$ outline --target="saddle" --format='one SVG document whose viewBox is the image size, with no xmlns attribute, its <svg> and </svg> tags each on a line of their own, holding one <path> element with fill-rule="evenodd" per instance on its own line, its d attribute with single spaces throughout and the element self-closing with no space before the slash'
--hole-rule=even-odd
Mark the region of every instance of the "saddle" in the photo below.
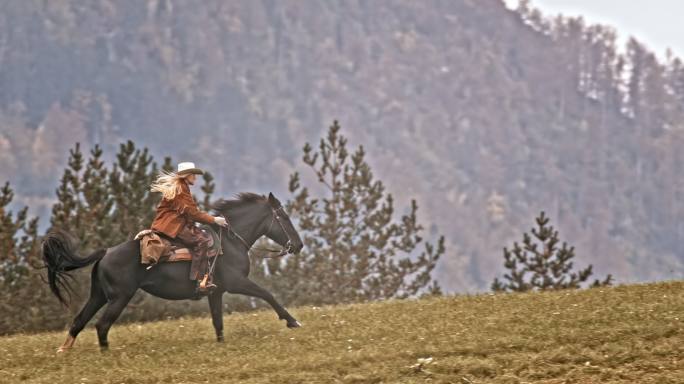
<svg viewBox="0 0 684 384">
<path fill-rule="evenodd" d="M 151 266 L 159 263 L 170 262 L 191 261 L 193 257 L 193 253 L 183 244 L 150 229 L 146 229 L 135 235 L 135 240 L 140 240 L 140 244 L 141 264 L 149 265 Z M 209 259 L 216 257 L 221 251 L 220 237 L 212 227 L 202 225 L 200 230 L 210 235 L 210 239 L 207 254 Z"/>
</svg>

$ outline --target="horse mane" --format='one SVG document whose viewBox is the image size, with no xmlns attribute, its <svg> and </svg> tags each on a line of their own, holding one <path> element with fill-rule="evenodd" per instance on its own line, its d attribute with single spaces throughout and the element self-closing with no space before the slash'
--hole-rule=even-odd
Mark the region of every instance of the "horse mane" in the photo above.
<svg viewBox="0 0 684 384">
<path fill-rule="evenodd" d="M 226 212 L 240 207 L 245 205 L 250 204 L 261 202 L 266 202 L 267 198 L 263 195 L 258 194 L 249 192 L 242 192 L 237 194 L 235 199 L 228 200 L 224 199 L 219 200 L 212 205 L 213 209 L 219 212 Z"/>
</svg>

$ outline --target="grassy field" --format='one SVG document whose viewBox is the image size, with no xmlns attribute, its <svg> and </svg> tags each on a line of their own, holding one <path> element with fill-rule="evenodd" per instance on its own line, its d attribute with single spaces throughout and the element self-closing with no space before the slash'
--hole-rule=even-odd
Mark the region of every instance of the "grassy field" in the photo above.
<svg viewBox="0 0 684 384">
<path fill-rule="evenodd" d="M 68 353 L 56 354 L 55 350 L 63 341 L 66 332 L 0 337 L 0 383 L 316 383 L 684 383 L 684 281 L 601 289 L 524 294 L 461 296 L 317 308 L 311 307 L 292 308 L 290 312 L 304 324 L 303 328 L 290 330 L 269 311 L 225 316 L 226 343 L 215 343 L 210 317 L 143 324 L 115 325 L 110 333 L 110 351 L 99 352 L 94 329 L 90 326 L 80 335 L 75 348 Z"/>
</svg>

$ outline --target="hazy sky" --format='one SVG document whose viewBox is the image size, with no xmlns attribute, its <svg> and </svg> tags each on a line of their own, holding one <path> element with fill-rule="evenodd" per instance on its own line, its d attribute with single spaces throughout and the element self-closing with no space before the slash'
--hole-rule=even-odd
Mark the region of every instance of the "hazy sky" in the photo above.
<svg viewBox="0 0 684 384">
<path fill-rule="evenodd" d="M 621 41 L 625 41 L 631 36 L 644 43 L 660 57 L 664 57 L 665 51 L 668 47 L 679 57 L 684 57 L 684 0 L 531 0 L 531 5 L 541 10 L 546 15 L 555 15 L 559 13 L 570 16 L 582 15 L 588 22 L 593 23 L 607 24 L 615 28 Z M 508 6 L 513 8 L 518 5 L 518 0 L 504 0 Z"/>
</svg>

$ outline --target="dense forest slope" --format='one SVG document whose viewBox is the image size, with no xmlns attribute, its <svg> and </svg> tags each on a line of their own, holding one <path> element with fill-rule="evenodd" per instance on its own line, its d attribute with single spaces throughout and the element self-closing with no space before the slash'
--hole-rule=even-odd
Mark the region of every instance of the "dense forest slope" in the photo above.
<svg viewBox="0 0 684 384">
<path fill-rule="evenodd" d="M 534 216 L 544 209 L 565 240 L 576 246 L 579 267 L 592 262 L 598 275 L 612 273 L 621 282 L 683 277 L 683 181 L 678 171 L 684 167 L 684 155 L 676 149 L 684 144 L 684 65 L 674 57 L 662 62 L 634 39 L 620 55 L 613 30 L 572 19 L 546 19 L 525 6 L 513 12 L 497 0 L 344 2 L 254 1 L 228 2 L 213 0 L 198 4 L 169 0 L 84 1 L 3 1 L 0 20 L 0 181 L 9 180 L 17 189 L 22 204 L 49 206 L 69 149 L 76 140 L 88 146 L 100 141 L 111 156 L 120 141 L 131 138 L 157 155 L 197 161 L 217 175 L 219 196 L 243 190 L 276 191 L 284 198 L 288 175 L 301 167 L 301 148 L 306 141 L 316 141 L 336 118 L 353 145 L 364 144 L 374 171 L 404 207 L 409 198 L 416 198 L 430 235 L 445 234 L 450 252 L 439 268 L 438 277 L 447 290 L 486 289 L 503 264 L 501 247 L 509 245 L 532 226 Z"/>
</svg>

